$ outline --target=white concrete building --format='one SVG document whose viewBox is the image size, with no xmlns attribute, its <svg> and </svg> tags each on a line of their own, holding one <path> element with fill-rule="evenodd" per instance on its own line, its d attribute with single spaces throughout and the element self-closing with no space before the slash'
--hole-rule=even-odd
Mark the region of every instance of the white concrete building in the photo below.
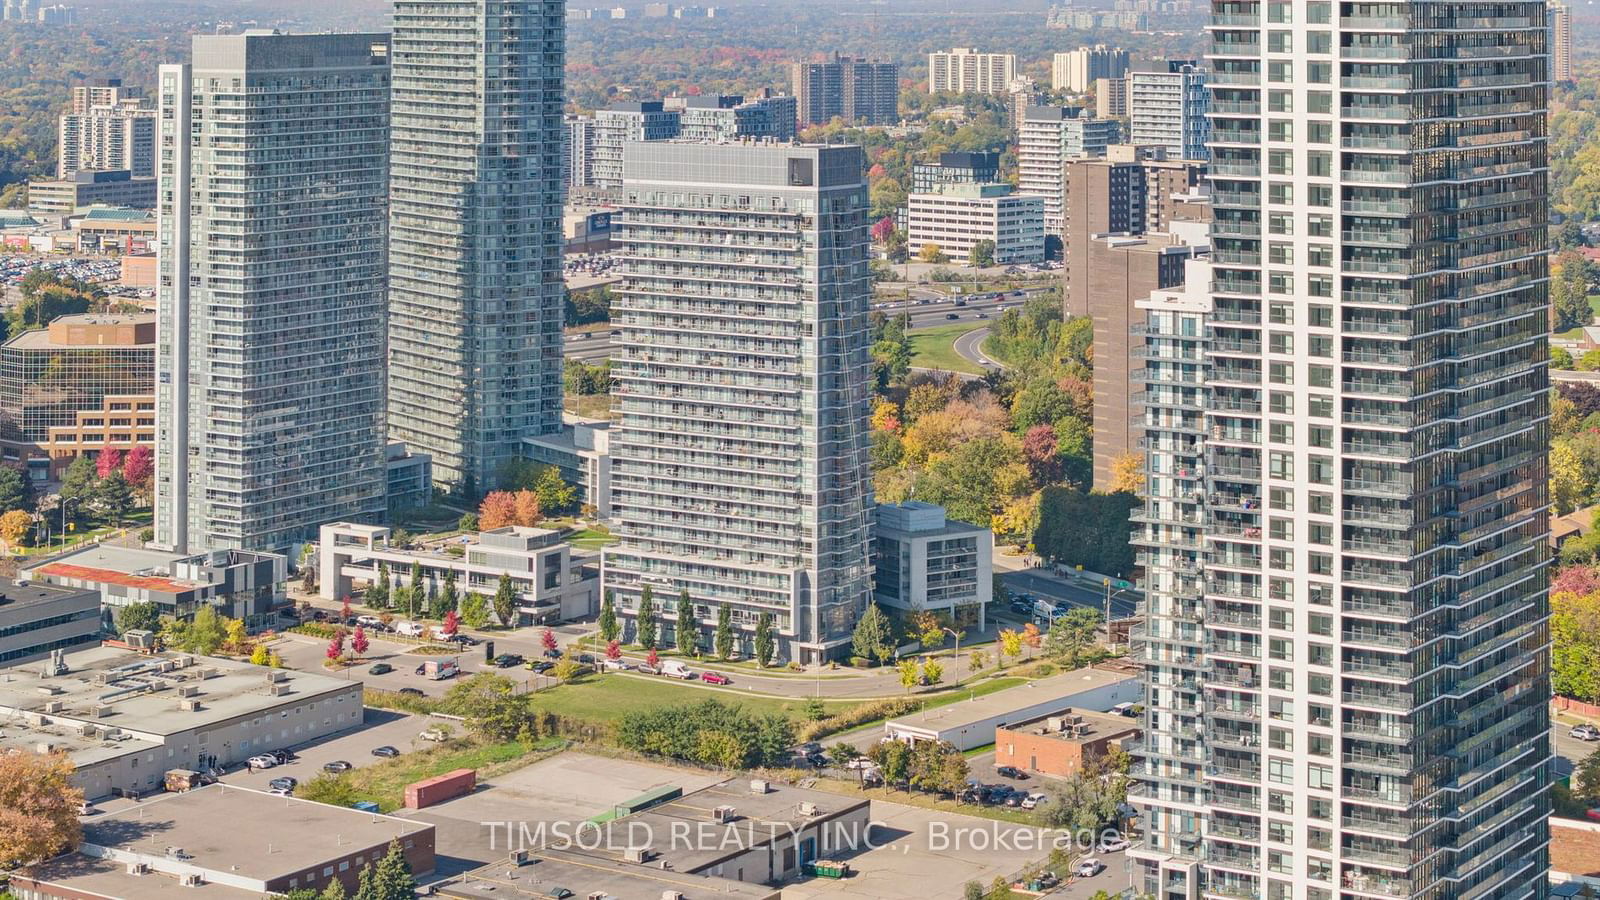
<svg viewBox="0 0 1600 900">
<path fill-rule="evenodd" d="M 147 98 L 129 96 L 110 103 L 92 106 L 83 112 L 70 112 L 61 116 L 58 122 L 57 177 L 63 179 L 79 171 L 128 170 L 134 178 L 154 177 L 155 173 L 156 110 Z"/>
<path fill-rule="evenodd" d="M 251 665 L 223 658 L 136 652 L 111 645 L 65 654 L 66 672 L 54 674 L 47 663 L 12 666 L 0 681 L 0 715 L 8 723 L 0 737 L 0 748 L 35 752 L 64 751 L 77 768 L 72 778 L 90 800 L 118 794 L 141 795 L 161 790 L 164 773 L 171 769 L 205 770 L 234 766 L 271 749 L 298 745 L 361 725 L 363 719 L 362 682 L 316 673 Z"/>
<path fill-rule="evenodd" d="M 925 245 L 936 244 L 952 261 L 965 262 L 977 241 L 988 240 L 994 243 L 994 263 L 1004 265 L 1044 261 L 1045 256 L 1044 197 L 1016 194 L 1008 184 L 952 184 L 935 185 L 932 192 L 909 195 L 906 219 L 908 249 L 915 257 Z"/>
<path fill-rule="evenodd" d="M 611 489 L 610 422 L 577 418 L 565 415 L 563 428 L 559 433 L 524 438 L 522 457 L 537 463 L 556 466 L 560 470 L 563 480 L 580 491 L 582 505 L 592 507 L 594 516 L 602 520 L 611 518 Z"/>
<path fill-rule="evenodd" d="M 553 623 L 586 617 L 599 612 L 599 575 L 583 569 L 557 530 L 509 526 L 460 538 L 461 556 L 442 551 L 404 549 L 389 546 L 390 528 L 349 523 L 333 523 L 322 527 L 319 544 L 319 596 L 332 600 L 354 595 L 358 581 L 364 586 L 378 581 L 380 567 L 388 572 L 391 587 L 410 587 L 413 565 L 421 564 L 423 581 L 430 596 L 436 595 L 447 572 L 453 572 L 458 597 L 470 593 L 493 597 L 502 575 L 509 575 L 518 595 L 517 625 Z"/>
<path fill-rule="evenodd" d="M 929 92 L 1004 94 L 1016 75 L 1016 55 L 1000 53 L 983 53 L 973 48 L 957 48 L 950 51 L 933 52 L 929 56 Z"/>
<path fill-rule="evenodd" d="M 1052 89 L 1059 91 L 1065 90 L 1075 93 L 1085 93 L 1100 78 L 1116 79 L 1123 77 L 1129 68 L 1130 60 L 1129 51 L 1100 44 L 1093 47 L 1081 47 L 1076 50 L 1054 54 L 1052 62 Z"/>
<path fill-rule="evenodd" d="M 932 504 L 910 501 L 898 504 L 878 504 L 875 532 L 874 577 L 874 599 L 880 606 L 908 613 L 921 610 L 947 614 L 964 628 L 982 630 L 986 623 L 986 607 L 993 597 L 993 534 L 989 529 L 967 523 L 948 520 L 942 507 Z"/>
<path fill-rule="evenodd" d="M 1019 193 L 1044 197 L 1044 222 L 1046 234 L 1061 237 L 1065 234 L 1064 221 L 1066 186 L 1065 165 L 1070 159 L 1105 156 L 1109 145 L 1118 143 L 1120 131 L 1117 121 L 1096 118 L 1092 110 L 1078 107 L 1042 106 L 1028 109 L 1023 120 L 1018 143 Z"/>
<path fill-rule="evenodd" d="M 1207 69 L 1191 61 L 1173 60 L 1158 70 L 1133 71 L 1129 74 L 1128 113 L 1130 120 L 1130 142 L 1137 145 L 1154 145 L 1164 147 L 1168 159 L 1204 160 L 1209 158 L 1207 146 L 1210 135 L 1209 111 L 1211 98 Z"/>
<path fill-rule="evenodd" d="M 1068 707 L 1103 712 L 1122 702 L 1137 702 L 1142 694 L 1139 678 L 1130 672 L 1096 668 L 1086 668 L 1048 677 L 972 699 L 952 703 L 890 720 L 884 724 L 885 738 L 912 743 L 929 740 L 944 741 L 963 751 L 994 743 L 996 726 L 1007 723 L 1020 722 Z M 956 660 L 945 662 L 945 680 L 954 680 Z"/>
</svg>

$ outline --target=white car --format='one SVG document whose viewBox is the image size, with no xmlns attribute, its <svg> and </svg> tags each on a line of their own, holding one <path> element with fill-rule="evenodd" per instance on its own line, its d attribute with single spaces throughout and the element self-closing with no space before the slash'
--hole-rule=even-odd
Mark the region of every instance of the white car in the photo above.
<svg viewBox="0 0 1600 900">
<path fill-rule="evenodd" d="M 292 796 L 292 790 L 285 788 L 273 788 L 268 791 L 269 794 L 279 796 L 288 797 Z"/>
<path fill-rule="evenodd" d="M 1078 877 L 1085 878 L 1092 877 L 1098 874 L 1105 869 L 1105 865 L 1097 858 L 1090 858 L 1082 861 L 1073 869 L 1073 874 Z"/>
<path fill-rule="evenodd" d="M 877 768 L 876 764 L 870 758 L 864 757 L 856 757 L 851 759 L 845 764 L 845 768 L 851 770 L 865 770 Z"/>
<path fill-rule="evenodd" d="M 1020 803 L 1020 808 L 1030 810 L 1035 808 L 1046 799 L 1046 795 L 1042 793 L 1036 792 L 1027 795 Z"/>
<path fill-rule="evenodd" d="M 1101 837 L 1096 848 L 1096 852 L 1103 854 L 1107 854 L 1124 850 L 1128 848 L 1130 843 L 1127 839 L 1119 835 L 1109 835 Z"/>
<path fill-rule="evenodd" d="M 277 761 L 273 756 L 267 755 L 258 755 L 248 759 L 247 764 L 250 769 L 269 769 L 277 766 Z"/>
<path fill-rule="evenodd" d="M 615 671 L 625 671 L 631 669 L 631 664 L 622 659 L 604 659 L 602 665 L 606 670 Z"/>
</svg>

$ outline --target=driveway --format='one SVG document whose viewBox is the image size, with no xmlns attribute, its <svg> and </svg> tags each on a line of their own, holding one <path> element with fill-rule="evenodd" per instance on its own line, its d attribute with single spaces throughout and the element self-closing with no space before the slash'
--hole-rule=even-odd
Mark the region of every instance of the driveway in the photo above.
<svg viewBox="0 0 1600 900">
<path fill-rule="evenodd" d="M 370 754 L 373 748 L 388 745 L 399 749 L 403 754 L 412 750 L 420 743 L 415 739 L 435 720 L 427 717 L 369 708 L 365 712 L 363 724 L 359 728 L 307 744 L 289 746 L 300 758 L 289 763 L 253 772 L 240 768 L 221 777 L 221 782 L 262 790 L 268 789 L 270 780 L 279 776 L 290 776 L 305 784 L 321 773 L 323 764 L 336 760 L 346 761 L 358 768 L 384 761 Z M 452 727 L 459 731 L 459 723 L 452 723 Z"/>
</svg>

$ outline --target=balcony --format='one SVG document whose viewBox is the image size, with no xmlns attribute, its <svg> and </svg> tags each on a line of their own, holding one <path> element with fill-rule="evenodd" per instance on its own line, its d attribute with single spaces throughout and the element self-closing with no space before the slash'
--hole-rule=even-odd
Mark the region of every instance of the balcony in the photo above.
<svg viewBox="0 0 1600 900">
<path fill-rule="evenodd" d="M 1408 879 L 1401 879 L 1375 874 L 1362 874 L 1347 872 L 1342 880 L 1345 889 L 1359 893 L 1379 895 L 1390 897 L 1405 898 L 1413 896 L 1413 882 Z"/>
<path fill-rule="evenodd" d="M 1407 691 L 1353 691 L 1345 690 L 1342 695 L 1342 699 L 1345 704 L 1350 705 L 1408 711 L 1415 706 L 1415 696 Z"/>
<path fill-rule="evenodd" d="M 1412 724 L 1404 722 L 1387 722 L 1376 720 L 1352 720 L 1343 723 L 1342 730 L 1345 737 L 1373 740 L 1408 742 L 1414 738 L 1415 730 Z"/>
<path fill-rule="evenodd" d="M 1380 754 L 1344 752 L 1343 761 L 1346 767 L 1363 770 L 1380 772 L 1397 775 L 1406 775 L 1415 770 L 1417 758 L 1407 753 L 1398 753 Z"/>
</svg>

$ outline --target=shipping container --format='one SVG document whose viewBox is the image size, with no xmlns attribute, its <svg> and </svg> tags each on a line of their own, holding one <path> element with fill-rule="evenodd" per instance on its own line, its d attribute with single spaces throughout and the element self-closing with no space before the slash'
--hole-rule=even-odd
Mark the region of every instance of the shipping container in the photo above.
<svg viewBox="0 0 1600 900">
<path fill-rule="evenodd" d="M 471 793 L 475 787 L 475 769 L 461 769 L 408 785 L 405 790 L 405 808 L 420 809 Z"/>
</svg>

